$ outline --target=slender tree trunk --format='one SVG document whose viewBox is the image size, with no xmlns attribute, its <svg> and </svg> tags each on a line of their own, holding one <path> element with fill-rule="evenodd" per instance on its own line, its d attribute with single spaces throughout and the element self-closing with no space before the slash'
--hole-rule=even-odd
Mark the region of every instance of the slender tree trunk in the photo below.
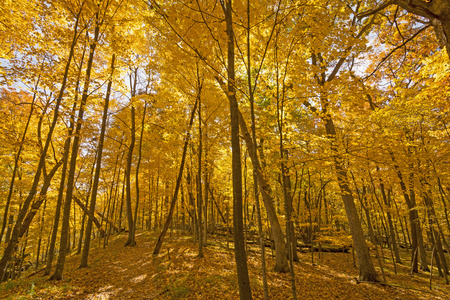
<svg viewBox="0 0 450 300">
<path fill-rule="evenodd" d="M 126 181 L 126 204 L 128 227 L 128 238 L 124 246 L 135 246 L 136 244 L 134 232 L 134 226 L 132 209 L 131 204 L 131 173 L 133 153 L 134 148 L 135 144 L 135 108 L 133 105 L 131 108 L 131 139 L 127 159 L 127 163 L 125 175 Z"/>
<path fill-rule="evenodd" d="M 354 246 L 357 253 L 357 257 L 359 270 L 359 279 L 362 281 L 367 281 L 371 282 L 378 281 L 377 275 L 366 243 L 351 189 L 350 189 L 347 171 L 345 168 L 343 160 L 339 153 L 339 147 L 336 140 L 336 130 L 331 115 L 327 114 L 323 119 L 328 137 L 331 143 L 331 152 L 333 156 L 334 164 L 338 183 L 349 223 Z M 326 99 L 322 99 L 326 106 Z"/>
<path fill-rule="evenodd" d="M 45 214 L 47 202 L 47 198 L 45 198 L 44 203 L 43 210 L 41 216 L 39 228 L 39 234 L 37 247 L 36 254 L 36 261 L 35 265 L 36 269 L 39 267 L 40 261 L 40 250 L 41 248 L 43 231 L 45 226 Z"/>
<path fill-rule="evenodd" d="M 207 155 L 208 151 L 206 150 L 209 149 L 205 146 L 206 151 L 205 152 L 205 172 L 204 170 L 205 176 L 204 174 L 205 185 L 204 202 L 205 200 L 204 207 L 204 243 L 206 247 L 208 245 L 207 241 L 208 231 L 208 225 L 210 216 L 208 216 L 208 212 L 209 196 L 208 198 L 209 193 L 208 193 L 210 182 L 208 159 Z"/>
<path fill-rule="evenodd" d="M 63 157 L 63 165 L 60 182 L 57 201 L 51 239 L 50 243 L 49 254 L 45 271 L 43 275 L 49 275 L 51 270 L 51 266 L 53 261 L 54 255 L 54 251 L 56 243 L 57 234 L 61 212 L 62 201 L 64 193 L 65 181 L 67 170 L 68 159 L 70 152 L 71 135 L 74 125 L 73 118 L 72 114 L 72 119 L 69 131 L 69 134 L 65 141 Z M 75 107 L 75 102 L 72 112 L 74 113 Z"/>
<path fill-rule="evenodd" d="M 284 130 L 283 126 L 284 104 L 286 89 L 284 86 L 286 75 L 282 81 L 283 85 L 280 92 L 279 66 L 278 63 L 278 47 L 275 45 L 276 77 L 276 87 L 277 121 L 279 137 L 280 163 L 281 175 L 281 183 L 283 190 L 286 217 L 286 229 L 287 245 L 291 277 L 293 296 L 294 300 L 297 300 L 293 261 L 299 261 L 297 252 L 295 232 L 293 229 L 293 223 L 291 219 L 292 207 L 292 199 L 291 182 L 286 165 L 288 160 L 288 152 L 284 148 Z M 276 39 L 275 43 L 277 43 L 278 37 L 278 30 L 275 35 Z"/>
<path fill-rule="evenodd" d="M 414 214 L 415 221 L 414 223 L 416 227 L 418 247 L 421 266 L 420 266 L 422 270 L 427 271 L 429 270 L 428 265 L 427 257 L 424 244 L 423 237 L 422 228 L 418 212 L 415 208 L 414 210 L 410 211 Z M 410 200 L 412 207 L 416 207 L 416 200 L 414 186 L 414 174 L 415 173 L 411 172 L 409 178 L 409 190 Z M 412 165 L 411 168 L 412 170 Z"/>
<path fill-rule="evenodd" d="M 89 250 L 91 241 L 92 225 L 95 209 L 97 201 L 97 195 L 98 185 L 100 178 L 100 174 L 102 162 L 103 148 L 103 144 L 105 137 L 106 125 L 108 118 L 109 100 L 111 93 L 112 78 L 114 74 L 114 64 L 116 57 L 113 53 L 111 60 L 111 73 L 106 92 L 105 103 L 103 107 L 102 125 L 100 131 L 100 137 L 98 142 L 97 153 L 97 160 L 94 177 L 94 182 L 92 188 L 92 194 L 89 209 L 88 215 L 93 216 L 87 220 L 86 229 L 84 236 L 84 241 L 83 250 L 81 255 L 80 268 L 87 267 L 88 263 Z"/>
<path fill-rule="evenodd" d="M 98 187 L 100 176 L 104 140 L 106 129 L 108 114 L 110 95 L 111 94 L 112 78 L 114 73 L 115 63 L 115 54 L 113 54 L 111 61 L 111 70 L 110 79 L 108 83 L 103 112 L 102 120 L 101 129 L 97 151 L 97 159 L 91 198 L 89 210 L 89 215 L 94 216 L 95 209 L 97 196 Z M 88 263 L 88 259 L 93 221 L 90 217 L 86 226 L 84 243 L 80 265 L 79 268 L 87 267 Z"/>
<path fill-rule="evenodd" d="M 440 230 L 436 228 L 440 225 L 437 222 L 437 218 L 435 210 L 433 201 L 431 197 L 431 192 L 430 187 L 426 181 L 422 178 L 421 183 L 424 188 L 423 199 L 424 199 L 427 211 L 429 225 L 432 237 L 433 237 L 435 249 L 437 250 L 437 254 L 436 259 L 439 257 L 443 271 L 446 283 L 448 286 L 449 282 L 447 275 L 448 273 L 448 266 L 445 258 L 444 251 L 441 239 Z M 446 237 L 442 236 L 444 239 Z"/>
<path fill-rule="evenodd" d="M 201 102 L 201 96 L 202 84 L 200 80 L 199 68 L 197 63 L 197 89 L 198 95 L 197 93 L 198 109 L 198 129 L 199 133 L 198 156 L 198 163 L 197 186 L 197 206 L 198 214 L 197 212 L 198 218 L 198 239 L 199 244 L 198 249 L 198 257 L 200 258 L 204 257 L 203 248 L 203 239 L 202 216 L 203 197 L 202 192 L 202 147 L 203 149 L 202 142 L 202 129 L 201 122 L 202 124 L 201 107 L 202 103 Z"/>
<path fill-rule="evenodd" d="M 395 256 L 395 259 L 397 263 L 401 264 L 401 259 L 398 245 L 397 240 L 397 235 L 393 225 L 392 217 L 390 212 L 388 210 L 387 215 L 387 217 L 390 234 L 390 238 L 394 252 Z M 390 200 L 386 195 L 384 185 L 381 179 L 380 180 L 380 188 L 384 203 L 384 204 L 390 208 Z"/>
<path fill-rule="evenodd" d="M 189 126 L 187 132 L 184 144 L 181 162 L 174 193 L 170 205 L 169 213 L 163 228 L 159 236 L 152 255 L 156 255 L 160 253 L 161 248 L 163 241 L 171 223 L 176 201 L 177 199 L 179 190 L 181 185 L 181 181 L 185 163 L 187 151 L 188 146 L 190 137 L 190 130 L 192 126 L 195 113 L 195 111 L 197 108 L 198 100 L 196 100 L 190 118 Z"/>
<path fill-rule="evenodd" d="M 395 162 L 395 158 L 392 152 L 391 157 L 394 162 L 394 168 L 396 172 L 400 182 L 401 191 L 402 191 L 404 199 L 408 207 L 409 211 L 409 216 L 411 235 L 411 263 L 413 272 L 418 272 L 418 262 L 416 252 L 418 248 L 418 242 L 417 229 L 416 222 L 420 221 L 416 219 L 419 216 L 414 213 L 415 209 L 415 205 L 413 205 L 410 199 L 410 196 L 407 191 L 406 185 L 399 167 Z"/>
<path fill-rule="evenodd" d="M 154 192 L 154 177 L 152 173 L 151 177 L 151 181 L 149 177 L 149 183 L 148 190 L 149 188 L 148 199 L 148 203 L 149 201 L 148 208 L 148 212 L 147 226 L 147 230 L 152 230 L 152 222 L 153 204 L 153 200 L 152 202 L 153 197 L 152 196 Z M 150 177 L 150 173 L 149 171 L 149 175 Z"/>
<path fill-rule="evenodd" d="M 159 221 L 158 214 L 159 209 L 158 211 L 159 190 L 159 168 L 157 171 L 156 185 L 155 198 L 155 207 L 154 224 L 154 229 L 156 230 L 158 227 L 158 219 Z"/>
<path fill-rule="evenodd" d="M 227 95 L 230 105 L 231 136 L 232 156 L 233 212 L 234 248 L 239 287 L 240 295 L 240 299 L 251 300 L 252 296 L 249 280 L 243 228 L 242 190 L 242 175 L 241 156 L 239 136 L 239 111 L 235 87 L 235 70 L 234 61 L 235 57 L 233 24 L 232 17 L 232 0 L 228 0 L 221 3 L 225 15 L 227 38 L 228 36 L 227 67 L 228 82 L 227 87 Z"/>
<path fill-rule="evenodd" d="M 90 84 L 90 78 L 92 70 L 94 55 L 100 32 L 99 11 L 96 14 L 96 23 L 94 31 L 94 39 L 90 47 L 90 51 L 86 69 L 86 74 L 80 106 L 77 118 L 77 122 L 75 130 L 75 135 L 72 147 L 67 186 L 66 196 L 63 211 L 63 219 L 61 231 L 60 246 L 58 259 L 55 270 L 50 279 L 55 280 L 62 280 L 62 277 L 67 251 L 69 236 L 69 220 L 75 180 L 75 173 L 79 147 L 81 130 L 86 103 L 89 95 L 88 92 Z"/>
<path fill-rule="evenodd" d="M 56 243 L 57 235 L 61 213 L 61 209 L 63 201 L 64 192 L 65 188 L 65 183 L 68 163 L 68 159 L 70 154 L 70 150 L 72 135 L 74 129 L 75 123 L 75 117 L 80 79 L 83 63 L 85 55 L 85 49 L 84 47 L 77 77 L 77 83 L 75 89 L 75 97 L 70 118 L 70 122 L 68 134 L 64 146 L 63 161 L 63 165 L 59 188 L 58 191 L 58 195 L 55 212 L 55 216 L 54 220 L 49 249 L 49 254 L 46 266 L 44 273 L 45 276 L 50 274 L 51 270 L 51 266 L 53 262 Z"/>
<path fill-rule="evenodd" d="M 256 209 L 258 229 L 260 252 L 261 250 L 261 270 L 263 281 L 264 300 L 269 300 L 267 279 L 266 270 L 265 248 L 264 241 L 264 236 L 263 232 L 261 212 L 258 189 L 258 182 L 256 173 L 253 167 L 253 184 L 254 186 L 253 191 L 256 204 Z M 251 119 L 252 142 L 255 148 L 257 143 L 256 138 L 256 130 L 254 104 L 254 91 L 252 83 L 251 68 L 251 48 L 250 29 L 251 31 L 250 23 L 251 17 L 250 0 L 247 0 L 247 69 L 247 76 L 250 99 Z M 218 209 L 219 213 L 221 211 Z"/>
<path fill-rule="evenodd" d="M 139 142 L 138 157 L 138 161 L 136 167 L 135 179 L 136 191 L 136 202 L 134 218 L 133 232 L 133 236 L 135 236 L 135 234 L 137 223 L 137 216 L 140 199 L 139 178 L 139 171 L 141 162 L 142 154 L 142 148 L 143 136 L 144 132 L 145 118 L 147 106 L 147 102 L 144 102 L 144 107 L 141 125 L 141 129 Z"/>
<path fill-rule="evenodd" d="M 254 145 L 251 137 L 241 113 L 238 111 L 240 127 L 249 152 L 253 167 L 257 180 L 260 191 L 270 224 L 275 245 L 276 257 L 275 271 L 280 272 L 285 272 L 288 270 L 286 246 L 285 244 L 284 235 L 275 210 L 274 201 L 271 195 L 270 188 L 262 173 L 262 169 L 256 152 L 256 145 Z"/>
</svg>

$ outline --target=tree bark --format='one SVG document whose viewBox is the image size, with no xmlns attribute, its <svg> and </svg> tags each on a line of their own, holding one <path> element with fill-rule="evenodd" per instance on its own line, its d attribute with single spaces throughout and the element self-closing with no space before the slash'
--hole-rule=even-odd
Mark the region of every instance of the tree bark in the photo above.
<svg viewBox="0 0 450 300">
<path fill-rule="evenodd" d="M 226 31 L 228 39 L 227 44 L 227 73 L 228 77 L 227 88 L 227 96 L 229 101 L 230 107 L 231 137 L 232 155 L 232 169 L 233 201 L 233 219 L 234 241 L 234 248 L 239 287 L 240 295 L 240 299 L 244 300 L 248 300 L 252 299 L 252 295 L 249 280 L 243 228 L 242 187 L 242 175 L 241 156 L 239 136 L 239 111 L 235 87 L 235 59 L 234 38 L 232 15 L 232 0 L 220 2 L 225 15 L 226 27 Z"/>
<path fill-rule="evenodd" d="M 126 170 L 125 174 L 126 182 L 126 204 L 128 227 L 128 238 L 124 246 L 135 246 L 136 244 L 134 232 L 133 226 L 134 228 L 133 216 L 131 204 L 131 172 L 133 152 L 135 144 L 135 108 L 133 105 L 131 108 L 131 139 L 129 148 L 128 152 Z"/>
<path fill-rule="evenodd" d="M 133 232 L 133 236 L 135 236 L 135 234 L 137 223 L 137 215 L 140 199 L 139 178 L 139 173 L 142 156 L 142 146 L 145 123 L 145 118 L 147 106 L 147 102 L 144 102 L 144 107 L 141 125 L 141 129 L 139 142 L 138 155 L 138 161 L 136 167 L 135 179 L 136 193 L 136 202 L 134 220 Z"/>
<path fill-rule="evenodd" d="M 393 0 L 392 3 L 397 5 L 401 7 L 411 13 L 430 19 L 431 22 L 435 30 L 436 37 L 441 44 L 446 47 L 447 53 L 450 59 L 450 2 L 447 0 L 435 0 L 431 1 L 415 0 Z"/>
<path fill-rule="evenodd" d="M 354 246 L 357 253 L 357 257 L 359 270 L 359 280 L 364 281 L 374 282 L 378 281 L 377 275 L 366 243 L 360 221 L 355 204 L 352 192 L 349 186 L 347 171 L 344 166 L 343 159 L 339 153 L 339 147 L 336 140 L 336 130 L 331 115 L 327 114 L 323 118 L 328 138 L 331 143 L 331 152 L 333 156 L 334 164 L 338 183 L 341 193 L 342 200 L 343 200 L 349 224 Z"/>
<path fill-rule="evenodd" d="M 44 275 L 49 275 L 51 270 L 51 266 L 53 262 L 55 248 L 56 244 L 57 234 L 61 212 L 62 202 L 64 193 L 65 181 L 67 170 L 68 160 L 70 152 L 71 136 L 73 130 L 74 124 L 73 118 L 75 113 L 76 103 L 74 103 L 72 114 L 70 127 L 68 135 L 65 142 L 64 149 L 63 157 L 62 161 L 63 165 L 60 182 L 57 201 L 56 205 L 55 214 L 51 238 L 47 263 L 45 268 Z"/>
<path fill-rule="evenodd" d="M 442 47 L 446 47 L 447 54 L 450 60 L 450 2 L 447 0 L 432 0 L 427 1 L 423 0 L 387 0 L 379 6 L 374 9 L 361 13 L 357 16 L 361 19 L 375 14 L 380 12 L 391 5 L 397 5 L 411 13 L 429 19 L 434 29 L 437 39 Z"/>
<path fill-rule="evenodd" d="M 88 257 L 90 245 L 91 236 L 93 221 L 95 219 L 94 215 L 99 181 L 101 168 L 103 149 L 104 140 L 108 115 L 109 103 L 111 91 L 112 82 L 112 78 L 114 73 L 115 65 L 115 54 L 113 53 L 111 61 L 111 71 L 110 78 L 108 83 L 103 112 L 101 130 L 97 150 L 97 157 L 96 168 L 94 176 L 94 180 L 92 189 L 91 200 L 88 215 L 89 216 L 84 235 L 84 242 L 80 264 L 79 268 L 88 267 Z M 99 229 L 101 233 L 102 231 L 101 225 Z M 82 204 L 81 201 L 77 204 Z M 103 230 L 103 235 L 105 234 Z"/>
<path fill-rule="evenodd" d="M 75 176 L 76 164 L 78 156 L 78 151 L 80 143 L 80 137 L 85 107 L 89 95 L 88 92 L 90 84 L 90 78 L 92 70 L 94 55 L 100 32 L 99 11 L 96 14 L 96 23 L 94 31 L 94 39 L 90 46 L 90 51 L 86 69 L 86 75 L 84 83 L 83 92 L 79 109 L 75 131 L 75 135 L 72 147 L 67 184 L 66 196 L 64 204 L 61 232 L 59 255 L 55 270 L 50 279 L 55 280 L 62 280 L 62 277 L 67 251 L 69 236 L 69 232 L 70 222 L 69 224 L 71 206 L 75 181 Z"/>
<path fill-rule="evenodd" d="M 276 262 L 274 270 L 278 272 L 287 272 L 288 268 L 286 247 L 285 242 L 284 235 L 275 210 L 274 201 L 271 195 L 269 184 L 267 182 L 262 173 L 262 169 L 256 152 L 256 145 L 254 145 L 242 115 L 238 110 L 240 128 L 248 149 L 258 184 L 270 223 L 275 245 Z"/>
<path fill-rule="evenodd" d="M 198 129 L 199 133 L 198 156 L 198 163 L 197 186 L 197 206 L 198 214 L 197 212 L 198 218 L 198 239 L 199 237 L 198 257 L 200 258 L 204 257 L 203 248 L 203 242 L 202 213 L 203 200 L 202 187 L 202 130 L 201 121 L 202 123 L 201 108 L 201 93 L 202 85 L 200 81 L 199 69 L 198 62 L 197 64 L 197 99 L 199 108 L 198 109 Z"/>
</svg>

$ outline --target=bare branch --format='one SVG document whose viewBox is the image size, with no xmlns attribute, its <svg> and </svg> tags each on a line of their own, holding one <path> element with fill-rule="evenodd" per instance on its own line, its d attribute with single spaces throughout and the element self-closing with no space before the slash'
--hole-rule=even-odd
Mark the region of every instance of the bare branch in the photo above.
<svg viewBox="0 0 450 300">
<path fill-rule="evenodd" d="M 406 44 L 412 40 L 422 32 L 428 28 L 432 26 L 430 24 L 425 26 L 420 29 L 413 35 L 402 43 L 393 49 L 384 57 L 371 74 L 370 74 L 363 79 L 363 81 L 367 80 L 370 77 L 376 72 L 377 72 L 379 68 L 383 65 L 394 52 L 399 49 L 406 45 Z"/>
</svg>

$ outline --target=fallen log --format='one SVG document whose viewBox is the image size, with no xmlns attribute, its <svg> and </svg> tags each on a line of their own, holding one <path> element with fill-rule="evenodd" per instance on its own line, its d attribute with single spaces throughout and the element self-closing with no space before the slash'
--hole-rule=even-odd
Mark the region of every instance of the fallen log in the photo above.
<svg viewBox="0 0 450 300">
<path fill-rule="evenodd" d="M 313 252 L 320 252 L 318 251 L 325 252 L 337 252 L 348 253 L 350 249 L 351 248 L 347 246 L 329 245 L 321 245 L 320 247 L 317 245 L 311 246 L 313 245 L 306 245 L 302 244 L 304 245 L 299 245 L 298 248 L 302 251 L 311 251 L 311 247 Z M 308 250 L 304 250 L 305 247 Z"/>
<path fill-rule="evenodd" d="M 100 223 L 97 218 L 96 218 L 90 214 L 86 207 L 82 202 L 82 201 L 75 196 L 73 196 L 73 198 L 78 205 L 86 214 L 90 219 L 92 219 L 97 228 L 100 232 L 100 236 L 103 237 L 104 237 L 105 233 L 104 229 L 101 227 Z"/>
</svg>

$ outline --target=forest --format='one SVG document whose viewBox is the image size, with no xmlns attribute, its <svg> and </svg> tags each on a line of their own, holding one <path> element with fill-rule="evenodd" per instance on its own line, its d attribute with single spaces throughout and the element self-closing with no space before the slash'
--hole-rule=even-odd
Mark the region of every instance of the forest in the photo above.
<svg viewBox="0 0 450 300">
<path fill-rule="evenodd" d="M 0 0 L 0 278 L 0 298 L 17 299 L 291 299 L 449 299 L 450 223 L 450 102 L 450 1 L 444 0 L 120 0 Z"/>
</svg>

